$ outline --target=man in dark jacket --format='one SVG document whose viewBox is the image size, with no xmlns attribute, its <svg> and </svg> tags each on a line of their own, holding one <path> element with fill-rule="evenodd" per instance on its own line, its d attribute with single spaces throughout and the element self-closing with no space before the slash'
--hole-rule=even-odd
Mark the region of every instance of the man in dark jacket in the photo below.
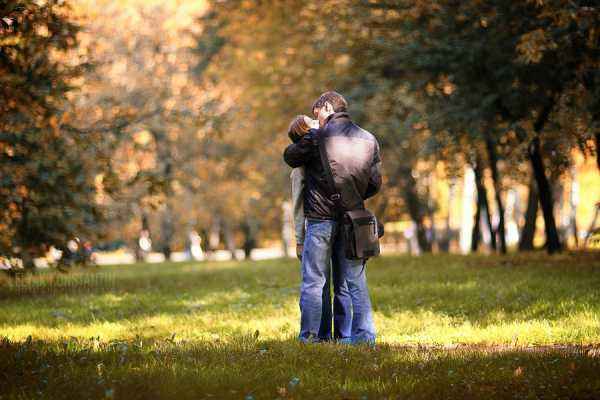
<svg viewBox="0 0 600 400">
<path fill-rule="evenodd" d="M 355 343 L 365 342 L 374 343 L 375 331 L 365 272 L 365 263 L 360 260 L 350 260 L 345 257 L 343 238 L 340 231 L 340 218 L 344 210 L 364 208 L 364 200 L 379 192 L 381 185 L 379 146 L 374 136 L 353 123 L 347 112 L 347 101 L 337 92 L 326 92 L 313 104 L 313 113 L 319 120 L 320 129 L 312 130 L 299 141 L 287 147 L 284 153 L 285 162 L 293 168 L 305 166 L 304 210 L 307 220 L 307 227 L 302 258 L 302 280 L 300 302 L 301 316 L 300 341 L 314 341 L 317 337 L 323 307 L 322 296 L 323 288 L 330 272 L 330 259 L 333 269 L 334 295 L 339 298 L 334 327 L 340 341 Z M 330 158 L 329 166 L 336 190 L 341 196 L 337 197 L 326 174 L 320 153 L 325 148 Z M 348 318 L 342 318 L 350 315 L 350 306 L 352 310 L 351 327 Z M 346 287 L 348 293 L 342 293 Z M 348 294 L 351 300 L 348 305 Z"/>
</svg>

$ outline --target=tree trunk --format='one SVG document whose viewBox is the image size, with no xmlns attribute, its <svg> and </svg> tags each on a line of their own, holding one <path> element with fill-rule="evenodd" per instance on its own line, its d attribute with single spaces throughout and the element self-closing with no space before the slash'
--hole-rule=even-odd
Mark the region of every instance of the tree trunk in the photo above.
<svg viewBox="0 0 600 400">
<path fill-rule="evenodd" d="M 576 169 L 573 165 L 570 170 L 571 178 L 571 183 L 569 199 L 569 229 L 573 236 L 575 247 L 579 247 L 579 243 L 577 221 L 577 209 L 579 201 L 579 185 L 577 181 L 577 173 Z"/>
<path fill-rule="evenodd" d="M 209 228 L 208 237 L 207 247 L 210 253 L 215 251 L 219 248 L 221 235 L 221 220 L 219 216 L 215 215 L 212 220 Z"/>
<path fill-rule="evenodd" d="M 529 185 L 529 192 L 526 212 L 524 217 L 525 221 L 520 236 L 519 244 L 518 246 L 520 251 L 529 251 L 534 249 L 534 239 L 536 227 L 536 222 L 537 218 L 539 197 L 538 198 L 537 186 L 534 179 L 532 178 Z"/>
<path fill-rule="evenodd" d="M 236 253 L 236 248 L 233 231 L 232 232 L 231 226 L 229 222 L 225 221 L 223 224 L 223 231 L 225 244 L 228 250 L 231 254 L 231 258 L 234 260 L 238 260 Z"/>
<path fill-rule="evenodd" d="M 533 169 L 538 191 L 540 203 L 541 205 L 545 223 L 546 244 L 546 248 L 549 254 L 560 252 L 562 248 L 556 226 L 553 210 L 553 202 L 551 186 L 546 175 L 541 152 L 540 140 L 537 135 L 531 142 L 528 148 L 528 154 Z"/>
<path fill-rule="evenodd" d="M 449 252 L 451 245 L 451 216 L 451 212 L 454 201 L 455 194 L 456 188 L 456 184 L 452 178 L 449 185 L 449 190 L 447 206 L 447 214 L 445 220 L 445 226 L 443 238 L 439 243 L 439 250 L 442 252 Z"/>
<path fill-rule="evenodd" d="M 28 272 L 34 272 L 36 269 L 34 261 L 34 252 L 29 249 L 30 248 L 24 247 L 21 252 L 21 260 L 23 264 L 23 268 Z"/>
<path fill-rule="evenodd" d="M 22 212 L 22 217 L 18 228 L 19 232 L 17 236 L 21 238 L 20 254 L 20 258 L 22 262 L 22 265 L 26 272 L 35 272 L 34 254 L 33 247 L 30 243 L 27 243 L 27 240 L 32 241 L 31 236 L 28 230 L 29 226 L 29 220 L 28 216 L 29 212 L 28 208 L 26 206 L 25 200 L 22 200 L 21 206 Z"/>
<path fill-rule="evenodd" d="M 587 231 L 584 241 L 583 247 L 587 247 L 588 242 L 592 237 L 597 230 L 598 229 L 594 229 L 596 225 L 597 220 L 600 215 L 600 202 L 596 204 L 595 209 L 594 215 Z"/>
<path fill-rule="evenodd" d="M 162 246 L 161 250 L 165 257 L 165 261 L 169 261 L 171 256 L 171 245 L 172 239 L 174 232 L 172 209 L 170 203 L 167 198 L 165 210 L 163 214 L 163 218 L 161 222 L 161 238 Z"/>
<path fill-rule="evenodd" d="M 480 223 L 481 217 L 481 210 L 482 206 L 479 195 L 476 205 L 476 212 L 474 218 L 474 223 L 472 232 L 471 237 L 471 252 L 475 252 L 478 250 L 479 244 L 481 237 Z"/>
<path fill-rule="evenodd" d="M 433 202 L 428 192 L 427 211 L 428 217 L 430 221 L 430 246 L 433 250 L 433 246 L 435 246 L 439 249 L 438 239 L 436 231 L 436 226 L 434 218 L 434 207 Z"/>
<path fill-rule="evenodd" d="M 140 207 L 141 211 L 141 229 L 139 237 L 135 244 L 135 257 L 137 262 L 143 262 L 145 259 L 145 251 L 140 244 L 143 236 L 147 235 L 148 241 L 151 238 L 149 229 L 149 225 L 148 216 L 145 210 Z"/>
<path fill-rule="evenodd" d="M 551 186 L 546 174 L 541 151 L 540 136 L 542 130 L 545 124 L 548 120 L 555 103 L 553 100 L 544 107 L 534 124 L 534 130 L 536 135 L 529 144 L 528 149 L 528 154 L 532 167 L 537 186 L 539 199 L 543 214 L 545 223 L 546 245 L 547 252 L 551 254 L 560 251 L 562 248 L 556 226 L 553 210 L 553 202 Z"/>
<path fill-rule="evenodd" d="M 552 179 L 552 177 L 550 178 L 554 183 L 551 188 L 552 192 L 553 206 L 553 214 L 556 220 L 558 236 L 559 236 L 559 240 L 562 244 L 566 245 L 568 241 L 568 218 L 564 211 L 564 188 L 560 180 Z"/>
<path fill-rule="evenodd" d="M 429 234 L 428 241 L 433 252 L 434 247 L 439 249 L 438 239 L 436 232 L 436 226 L 434 216 L 435 205 L 431 193 L 431 189 L 433 182 L 432 174 L 429 172 L 425 178 L 426 194 L 425 204 L 426 214 L 429 221 L 429 228 L 428 230 Z"/>
<path fill-rule="evenodd" d="M 170 142 L 166 133 L 161 129 L 149 129 L 156 143 L 159 161 L 160 171 L 162 175 L 163 190 L 165 205 L 165 209 L 161 223 L 161 250 L 164 255 L 166 261 L 170 260 L 172 238 L 174 234 L 173 215 L 171 202 L 173 195 L 172 183 L 174 176 L 174 164 L 173 155 Z"/>
<path fill-rule="evenodd" d="M 600 131 L 599 131 L 595 133 L 596 155 L 596 157 L 597 165 L 598 169 L 600 170 Z"/>
<path fill-rule="evenodd" d="M 476 192 L 474 172 L 470 165 L 468 164 L 464 166 L 463 189 L 461 204 L 462 209 L 458 242 L 459 242 L 459 247 L 462 254 L 466 254 L 470 252 L 473 226 L 473 204 L 476 204 L 475 194 Z"/>
<path fill-rule="evenodd" d="M 483 182 L 483 168 L 482 163 L 480 157 L 477 157 L 477 160 L 474 166 L 476 188 L 477 190 L 478 204 L 481 209 L 485 209 L 485 217 L 490 233 L 491 246 L 494 251 L 497 249 L 496 242 L 491 216 L 489 204 L 487 197 L 487 191 Z"/>
<path fill-rule="evenodd" d="M 241 225 L 241 229 L 244 236 L 244 242 L 243 247 L 245 259 L 250 259 L 252 250 L 256 247 L 256 239 L 255 230 L 253 225 L 251 221 L 244 221 Z"/>
<path fill-rule="evenodd" d="M 498 209 L 499 219 L 497 230 L 498 237 L 500 241 L 500 250 L 503 255 L 507 253 L 505 226 L 505 211 L 501 193 L 501 187 L 499 173 L 497 164 L 498 160 L 495 144 L 489 136 L 486 139 L 486 144 L 493 180 L 496 204 Z"/>
<path fill-rule="evenodd" d="M 416 226 L 417 239 L 421 252 L 431 252 L 431 245 L 428 240 L 423 220 L 423 205 L 416 190 L 417 184 L 412 174 L 412 170 L 407 167 L 400 167 L 399 174 L 402 185 L 402 192 L 411 218 Z"/>
</svg>

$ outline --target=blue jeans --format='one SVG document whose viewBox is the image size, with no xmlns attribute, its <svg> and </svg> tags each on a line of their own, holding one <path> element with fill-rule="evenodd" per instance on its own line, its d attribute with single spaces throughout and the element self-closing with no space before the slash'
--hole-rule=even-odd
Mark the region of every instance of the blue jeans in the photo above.
<svg viewBox="0 0 600 400">
<path fill-rule="evenodd" d="M 321 321 L 318 333 L 318 337 L 319 341 L 331 341 L 333 332 L 333 339 L 342 342 L 349 343 L 351 340 L 351 325 L 352 317 L 351 310 L 352 304 L 348 287 L 342 278 L 339 269 L 339 264 L 334 264 L 332 270 L 325 273 L 325 284 L 323 288 Z M 334 287 L 333 308 L 333 322 L 332 319 L 331 276 L 333 276 Z M 325 260 L 325 263 L 330 264 L 331 256 Z M 313 260 L 315 253 L 312 252 Z"/>
<path fill-rule="evenodd" d="M 333 272 L 334 299 L 334 337 L 340 341 L 350 343 L 375 342 L 375 334 L 371 306 L 366 279 L 364 262 L 359 260 L 349 260 L 345 258 L 343 238 L 337 228 L 338 222 L 330 220 L 316 220 L 308 219 L 302 259 L 302 279 L 300 299 L 301 323 L 299 339 L 303 341 L 313 341 L 327 335 L 327 321 L 331 321 L 331 303 L 327 297 L 329 293 L 328 284 L 330 273 Z"/>
</svg>

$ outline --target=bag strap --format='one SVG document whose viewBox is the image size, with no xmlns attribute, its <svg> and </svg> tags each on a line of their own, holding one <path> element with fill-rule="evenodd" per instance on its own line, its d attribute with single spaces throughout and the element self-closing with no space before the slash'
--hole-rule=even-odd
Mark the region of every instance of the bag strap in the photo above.
<svg viewBox="0 0 600 400">
<path fill-rule="evenodd" d="M 337 190 L 335 186 L 335 182 L 333 176 L 326 149 L 325 150 L 324 139 L 321 131 L 318 135 L 318 146 L 322 165 L 329 189 L 330 194 L 329 199 L 333 202 L 336 207 L 338 216 L 336 217 L 340 218 L 343 214 L 345 210 L 342 203 L 341 194 Z"/>
</svg>

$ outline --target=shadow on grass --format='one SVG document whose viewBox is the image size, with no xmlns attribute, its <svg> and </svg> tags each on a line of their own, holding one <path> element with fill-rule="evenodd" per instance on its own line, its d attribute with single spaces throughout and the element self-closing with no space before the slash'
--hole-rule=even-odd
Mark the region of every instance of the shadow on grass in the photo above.
<svg viewBox="0 0 600 400">
<path fill-rule="evenodd" d="M 466 347 L 454 350 L 397 347 L 384 345 L 373 348 L 330 344 L 302 345 L 294 341 L 263 341 L 246 335 L 222 342 L 175 343 L 171 341 L 142 342 L 140 338 L 130 341 L 104 342 L 93 340 L 71 340 L 48 342 L 28 340 L 20 343 L 0 342 L 0 393 L 7 398 L 107 398 L 122 399 L 275 398 L 338 398 L 355 399 L 387 397 L 409 399 L 452 398 L 596 398 L 600 391 L 600 381 L 597 374 L 600 363 L 596 349 L 571 347 L 533 351 L 524 349 L 506 349 L 494 351 Z"/>
</svg>

